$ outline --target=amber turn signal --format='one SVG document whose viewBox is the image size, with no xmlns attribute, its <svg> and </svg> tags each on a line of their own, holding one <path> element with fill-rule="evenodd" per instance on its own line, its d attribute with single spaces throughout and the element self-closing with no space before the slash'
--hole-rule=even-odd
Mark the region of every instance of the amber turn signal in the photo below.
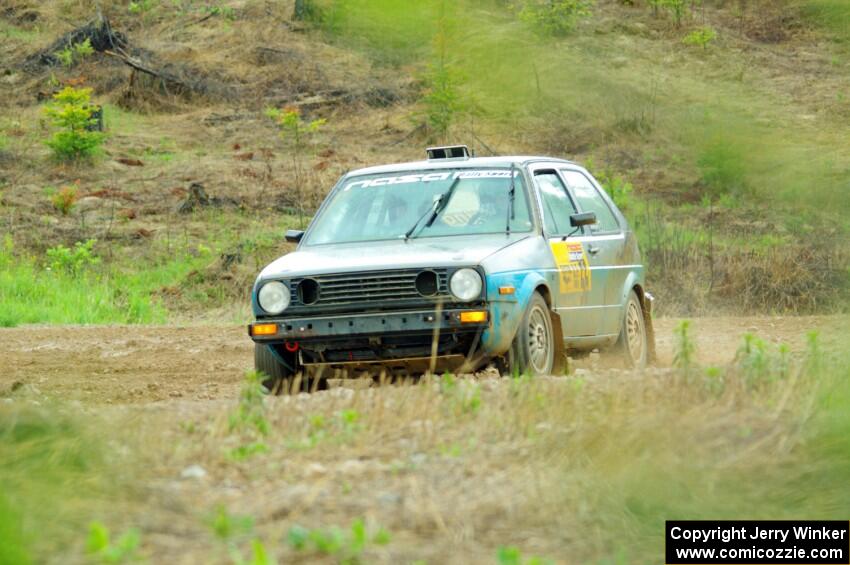
<svg viewBox="0 0 850 565">
<path fill-rule="evenodd" d="M 498 288 L 500 296 L 501 295 L 505 295 L 514 294 L 515 292 L 515 287 L 513 286 L 502 286 Z"/>
<path fill-rule="evenodd" d="M 252 335 L 257 336 L 261 336 L 276 335 L 278 327 L 277 324 L 256 324 L 252 326 Z"/>
<path fill-rule="evenodd" d="M 461 323 L 479 323 L 488 321 L 488 311 L 466 311 L 460 313 L 460 319 Z"/>
</svg>

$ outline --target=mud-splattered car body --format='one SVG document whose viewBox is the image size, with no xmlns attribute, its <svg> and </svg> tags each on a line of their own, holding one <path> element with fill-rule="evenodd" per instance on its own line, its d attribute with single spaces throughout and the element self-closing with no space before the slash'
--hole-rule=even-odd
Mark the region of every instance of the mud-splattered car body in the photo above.
<svg viewBox="0 0 850 565">
<path fill-rule="evenodd" d="M 650 312 L 652 298 L 645 290 L 644 270 L 634 235 L 625 218 L 585 168 L 568 161 L 543 157 L 461 157 L 366 168 L 348 173 L 334 187 L 305 233 L 288 233 L 288 239 L 300 241 L 296 250 L 269 264 L 258 276 L 251 295 L 256 322 L 248 330 L 257 347 L 258 369 L 284 376 L 304 368 L 420 367 L 435 370 L 473 368 L 494 360 L 516 368 L 518 346 L 531 356 L 535 338 L 552 344 L 534 368 L 525 363 L 518 369 L 557 371 L 565 352 L 609 347 L 621 340 L 630 297 L 636 297 L 645 336 L 644 352 L 635 364 L 642 364 L 653 355 Z M 528 317 L 530 305 L 545 303 L 546 317 L 537 316 L 538 329 Z M 277 308 L 286 301 L 285 310 L 270 313 L 263 306 L 263 299 Z M 260 291 L 271 282 L 276 284 L 263 296 Z M 393 228 L 394 214 L 402 220 Z"/>
</svg>

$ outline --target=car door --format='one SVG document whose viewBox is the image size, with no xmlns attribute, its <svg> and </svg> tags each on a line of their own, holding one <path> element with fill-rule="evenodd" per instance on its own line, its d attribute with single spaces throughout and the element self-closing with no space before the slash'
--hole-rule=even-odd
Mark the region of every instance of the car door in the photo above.
<svg viewBox="0 0 850 565">
<path fill-rule="evenodd" d="M 625 235 L 619 221 L 598 187 L 587 173 L 577 169 L 561 168 L 560 173 L 578 207 L 580 212 L 594 212 L 598 221 L 589 227 L 581 239 L 587 253 L 595 295 L 594 300 L 598 300 L 600 307 L 596 335 L 611 335 L 619 332 L 622 313 L 621 297 L 628 269 L 620 265 L 625 243 Z"/>
<path fill-rule="evenodd" d="M 579 211 L 556 169 L 541 167 L 532 171 L 542 215 L 544 234 L 554 259 L 557 271 L 553 274 L 551 288 L 554 295 L 555 308 L 561 319 L 564 338 L 594 335 L 601 320 L 604 293 L 604 289 L 598 291 L 594 288 L 588 258 L 582 239 L 583 230 L 572 228 L 569 217 Z"/>
</svg>

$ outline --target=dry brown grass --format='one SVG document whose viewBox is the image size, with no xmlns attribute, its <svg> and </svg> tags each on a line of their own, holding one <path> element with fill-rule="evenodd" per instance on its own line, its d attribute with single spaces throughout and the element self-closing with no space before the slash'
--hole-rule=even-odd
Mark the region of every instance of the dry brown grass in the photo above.
<svg viewBox="0 0 850 565">
<path fill-rule="evenodd" d="M 572 376 L 535 379 L 464 378 L 355 390 L 343 389 L 283 397 L 245 397 L 236 381 L 250 356 L 241 331 L 210 328 L 76 330 L 55 346 L 74 366 L 73 375 L 62 372 L 63 361 L 39 356 L 0 386 L 0 461 L 0 476 L 26 520 L 25 538 L 38 560 L 81 560 L 88 522 L 98 519 L 117 534 L 133 527 L 141 529 L 141 552 L 153 562 L 229 562 L 228 544 L 246 555 L 252 540 L 259 539 L 279 562 L 337 562 L 340 557 L 295 550 L 286 539 L 291 527 L 347 529 L 358 518 L 391 531 L 391 543 L 366 549 L 364 562 L 494 563 L 498 548 L 507 544 L 560 563 L 655 563 L 662 551 L 664 519 L 839 517 L 846 507 L 847 386 L 846 319 L 830 319 L 820 355 L 806 354 L 801 333 L 806 321 L 769 319 L 695 320 L 696 358 L 725 367 L 708 373 L 694 363 L 689 372 L 659 368 L 640 373 L 582 368 Z M 738 341 L 729 334 L 746 330 L 795 344 L 783 363 L 775 345 L 767 343 L 764 366 L 752 358 L 728 364 Z M 251 517 L 254 527 L 237 529 L 225 542 L 216 537 L 208 522 L 223 508 L 231 516 Z M 8 330 L 12 360 L 36 356 L 31 337 L 44 329 Z M 670 322 L 661 323 L 663 359 L 669 358 Z M 259 418 L 233 418 L 240 406 Z M 84 335 L 84 352 L 73 350 Z M 263 448 L 250 456 L 244 448 Z"/>
<path fill-rule="evenodd" d="M 251 539 L 260 539 L 279 562 L 336 561 L 311 551 L 297 551 L 286 543 L 288 530 L 297 525 L 309 528 L 348 527 L 356 518 L 389 529 L 393 538 L 389 545 L 369 548 L 363 556 L 367 562 L 493 563 L 499 546 L 518 546 L 526 556 L 539 555 L 560 563 L 653 562 L 662 551 L 663 519 L 675 517 L 738 516 L 778 518 L 825 509 L 792 502 L 790 487 L 807 469 L 801 462 L 818 387 L 798 377 L 754 390 L 731 376 L 723 392 L 713 392 L 709 381 L 700 376 L 687 380 L 675 372 L 660 370 L 642 374 L 612 372 L 568 378 L 459 380 L 448 386 L 437 379 L 420 384 L 266 399 L 264 411 L 270 430 L 267 436 L 229 431 L 228 418 L 236 407 L 231 403 L 181 403 L 165 411 L 154 407 L 113 416 L 118 427 L 134 432 L 120 434 L 141 474 L 138 493 L 125 496 L 120 512 L 100 514 L 118 530 L 133 524 L 143 530 L 143 552 L 156 562 L 226 562 L 215 557 L 225 548 L 205 524 L 220 506 L 232 515 L 253 517 L 254 530 L 235 534 L 228 543 L 246 553 Z M 267 450 L 241 461 L 233 459 L 233 449 L 259 441 Z M 201 479 L 179 479 L 180 471 L 198 464 L 208 473 Z"/>
</svg>

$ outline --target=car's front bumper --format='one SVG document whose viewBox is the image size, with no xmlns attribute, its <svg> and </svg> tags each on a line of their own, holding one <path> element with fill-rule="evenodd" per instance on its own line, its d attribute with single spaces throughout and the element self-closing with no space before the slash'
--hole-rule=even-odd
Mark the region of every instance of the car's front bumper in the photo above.
<svg viewBox="0 0 850 565">
<path fill-rule="evenodd" d="M 307 342 L 320 342 L 327 339 L 366 337 L 378 337 L 388 335 L 421 334 L 438 330 L 442 332 L 474 332 L 489 328 L 490 317 L 488 308 L 478 306 L 468 308 L 454 308 L 443 310 L 425 310 L 333 315 L 289 318 L 284 317 L 263 319 L 248 325 L 248 334 L 257 343 Z"/>
</svg>

